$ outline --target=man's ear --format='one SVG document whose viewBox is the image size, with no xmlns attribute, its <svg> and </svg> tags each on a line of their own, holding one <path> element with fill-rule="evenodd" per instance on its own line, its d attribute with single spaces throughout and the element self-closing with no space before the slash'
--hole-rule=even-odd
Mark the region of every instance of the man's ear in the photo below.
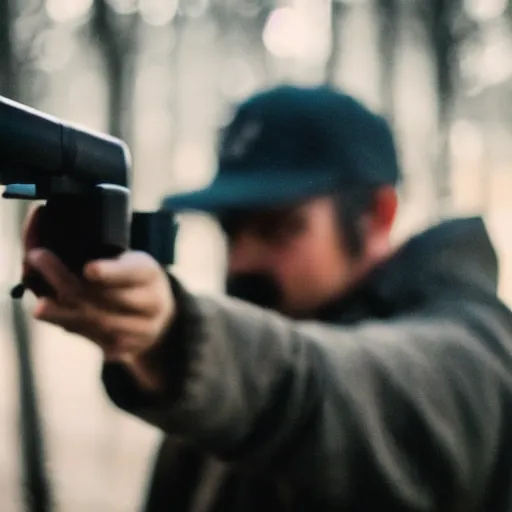
<svg viewBox="0 0 512 512">
<path fill-rule="evenodd" d="M 374 221 L 373 219 L 374 226 L 378 231 L 382 231 L 388 234 L 391 232 L 396 218 L 398 207 L 398 197 L 396 189 L 391 186 L 386 186 L 378 189 L 375 193 L 373 207 L 372 206 Z"/>
<path fill-rule="evenodd" d="M 391 186 L 384 186 L 379 188 L 375 191 L 370 209 L 363 215 L 362 222 L 362 227 L 365 233 L 366 240 L 378 240 L 383 241 L 388 240 L 395 221 L 398 207 L 398 196 L 395 188 Z"/>
</svg>

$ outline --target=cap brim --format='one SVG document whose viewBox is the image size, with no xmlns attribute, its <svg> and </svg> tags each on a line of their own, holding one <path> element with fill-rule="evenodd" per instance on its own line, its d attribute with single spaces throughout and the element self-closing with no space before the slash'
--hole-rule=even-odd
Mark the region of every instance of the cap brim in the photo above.
<svg viewBox="0 0 512 512">
<path fill-rule="evenodd" d="M 337 190 L 336 174 L 332 170 L 318 171 L 308 170 L 298 171 L 276 171 L 267 174 L 260 172 L 219 174 L 211 185 L 201 190 L 168 196 L 162 201 L 162 208 L 176 212 L 189 210 L 213 213 L 228 209 L 268 207 L 275 205 L 295 202 L 307 198 Z"/>
</svg>

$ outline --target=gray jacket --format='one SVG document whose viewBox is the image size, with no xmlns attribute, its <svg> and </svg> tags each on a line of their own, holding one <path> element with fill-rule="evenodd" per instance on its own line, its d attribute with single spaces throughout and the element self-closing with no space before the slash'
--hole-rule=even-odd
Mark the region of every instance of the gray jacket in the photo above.
<svg viewBox="0 0 512 512">
<path fill-rule="evenodd" d="M 354 292 L 319 311 L 315 322 L 296 322 L 231 299 L 216 300 L 192 296 L 173 280 L 178 302 L 178 319 L 162 347 L 162 362 L 168 366 L 167 394 L 156 397 L 143 394 L 120 366 L 105 365 L 103 378 L 110 397 L 120 407 L 165 431 L 168 435 L 160 449 L 148 494 L 146 512 L 295 511 L 339 510 L 452 511 L 512 511 L 512 313 L 497 299 L 497 259 L 481 219 L 448 221 L 413 238 L 387 262 L 373 272 Z"/>
</svg>

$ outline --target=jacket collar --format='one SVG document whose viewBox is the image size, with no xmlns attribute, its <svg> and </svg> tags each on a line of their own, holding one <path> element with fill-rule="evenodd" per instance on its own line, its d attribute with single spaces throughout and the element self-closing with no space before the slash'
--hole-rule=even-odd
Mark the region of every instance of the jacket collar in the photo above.
<svg viewBox="0 0 512 512">
<path fill-rule="evenodd" d="M 449 294 L 479 290 L 496 295 L 498 283 L 498 264 L 497 257 L 483 220 L 479 217 L 448 220 L 415 236 L 398 249 L 393 256 L 370 272 L 362 282 L 349 293 L 327 304 L 318 311 L 314 318 L 328 322 L 354 323 L 369 317 L 386 318 L 410 311 L 422 306 L 438 297 Z"/>
</svg>

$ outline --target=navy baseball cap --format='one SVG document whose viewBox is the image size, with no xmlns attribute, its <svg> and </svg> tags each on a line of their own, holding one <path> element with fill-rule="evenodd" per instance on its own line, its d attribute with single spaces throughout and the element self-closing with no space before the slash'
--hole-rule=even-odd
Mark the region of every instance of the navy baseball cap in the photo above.
<svg viewBox="0 0 512 512">
<path fill-rule="evenodd" d="M 200 190 L 168 196 L 163 200 L 162 207 L 174 211 L 194 210 L 215 213 L 230 209 L 260 208 L 292 203 L 312 197 L 330 194 L 341 190 L 359 187 L 374 187 L 397 184 L 400 176 L 398 160 L 391 130 L 383 118 L 371 112 L 355 99 L 327 86 L 305 87 L 286 85 L 263 91 L 251 97 L 239 106 L 221 141 L 217 173 L 211 184 Z"/>
</svg>

